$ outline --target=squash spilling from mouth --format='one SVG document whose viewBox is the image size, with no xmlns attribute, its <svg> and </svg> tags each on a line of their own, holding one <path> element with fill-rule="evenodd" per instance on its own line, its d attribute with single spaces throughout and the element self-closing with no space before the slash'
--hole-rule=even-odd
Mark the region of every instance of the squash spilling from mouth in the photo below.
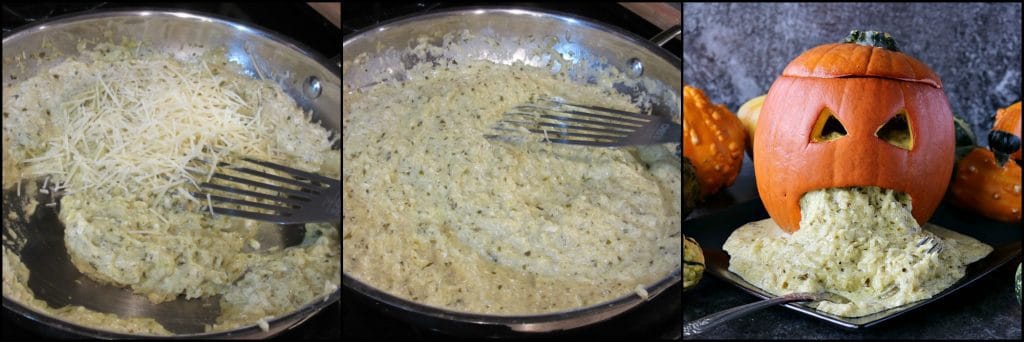
<svg viewBox="0 0 1024 342">
<path fill-rule="evenodd" d="M 817 310 L 848 317 L 859 317 L 931 297 L 947 288 L 965 275 L 966 266 L 993 251 L 991 247 L 974 239 L 931 224 L 919 226 L 911 212 L 916 199 L 902 192 L 874 187 L 845 187 L 813 190 L 801 197 L 801 229 L 787 235 L 770 219 L 749 223 L 733 232 L 722 247 L 730 256 L 729 269 L 757 287 L 777 295 L 799 292 L 833 292 L 849 299 L 849 303 L 818 302 L 813 304 Z"/>
<path fill-rule="evenodd" d="M 948 186 L 953 167 L 955 140 L 952 112 L 938 76 L 922 62 L 899 51 L 893 38 L 886 33 L 853 31 L 844 42 L 818 46 L 805 52 L 792 61 L 770 88 L 758 118 L 754 140 L 754 164 L 759 194 L 772 219 L 785 231 L 791 233 L 800 229 L 800 199 L 808 192 L 816 189 L 871 186 L 899 191 L 913 198 L 913 216 L 918 224 L 924 224 L 937 208 Z"/>
</svg>

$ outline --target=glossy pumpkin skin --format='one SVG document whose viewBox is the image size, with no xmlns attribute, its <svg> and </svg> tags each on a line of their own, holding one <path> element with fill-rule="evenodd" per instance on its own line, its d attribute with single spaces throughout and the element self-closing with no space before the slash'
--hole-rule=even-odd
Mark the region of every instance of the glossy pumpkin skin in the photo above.
<svg viewBox="0 0 1024 342">
<path fill-rule="evenodd" d="M 987 217 L 1006 222 L 1021 222 L 1021 167 L 1013 162 L 1008 162 L 1000 166 L 996 163 L 995 155 L 989 150 L 983 147 L 978 147 L 973 150 L 958 163 L 955 177 L 950 189 L 950 197 L 953 204 L 963 208 L 968 209 Z"/>
<path fill-rule="evenodd" d="M 702 198 L 713 194 L 723 187 L 731 185 L 739 174 L 742 162 L 746 133 L 739 119 L 724 106 L 712 103 L 702 90 L 686 85 L 684 89 L 683 135 L 683 155 L 690 160 L 696 170 Z"/>
<path fill-rule="evenodd" d="M 921 224 L 925 223 L 938 206 L 949 183 L 953 167 L 955 140 L 952 113 L 938 77 L 922 63 L 901 53 L 880 48 L 849 43 L 819 45 L 793 60 L 771 87 L 761 111 L 754 139 L 754 164 L 759 194 L 769 214 L 784 231 L 793 232 L 799 229 L 801 197 L 809 191 L 836 187 L 873 186 L 901 191 L 912 196 L 912 215 Z M 877 137 L 876 131 L 904 109 L 913 141 L 910 150 L 897 147 Z M 811 136 L 820 113 L 827 107 L 841 123 L 847 135 L 829 141 L 813 142 Z"/>
</svg>

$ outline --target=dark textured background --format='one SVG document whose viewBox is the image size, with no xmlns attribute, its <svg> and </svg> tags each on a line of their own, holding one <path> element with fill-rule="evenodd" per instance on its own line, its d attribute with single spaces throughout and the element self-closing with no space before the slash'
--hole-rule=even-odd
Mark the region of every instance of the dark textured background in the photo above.
<svg viewBox="0 0 1024 342">
<path fill-rule="evenodd" d="M 852 29 L 885 31 L 892 34 L 901 50 L 930 66 L 940 76 L 954 113 L 965 116 L 972 126 L 982 145 L 986 145 L 994 111 L 1021 99 L 1021 3 L 985 4 L 881 4 L 703 4 L 685 3 L 684 7 L 683 58 L 683 79 L 685 83 L 704 90 L 714 103 L 724 103 L 733 113 L 748 99 L 766 93 L 772 83 L 790 61 L 804 51 L 817 45 L 841 41 Z"/>
</svg>

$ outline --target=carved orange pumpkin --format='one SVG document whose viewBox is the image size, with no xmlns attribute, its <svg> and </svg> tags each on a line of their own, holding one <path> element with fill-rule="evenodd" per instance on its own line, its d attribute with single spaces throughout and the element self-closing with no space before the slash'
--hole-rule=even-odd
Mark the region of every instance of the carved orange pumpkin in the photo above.
<svg viewBox="0 0 1024 342">
<path fill-rule="evenodd" d="M 925 223 L 938 206 L 949 183 L 953 166 L 954 144 L 952 113 L 938 76 L 923 63 L 899 51 L 889 34 L 853 31 L 846 42 L 819 46 L 806 51 L 791 62 L 770 88 L 759 118 L 754 141 L 754 167 L 760 197 L 772 218 L 786 232 L 799 230 L 801 197 L 809 191 L 837 187 L 876 186 L 908 193 L 912 199 L 912 214 L 919 223 Z"/>
</svg>

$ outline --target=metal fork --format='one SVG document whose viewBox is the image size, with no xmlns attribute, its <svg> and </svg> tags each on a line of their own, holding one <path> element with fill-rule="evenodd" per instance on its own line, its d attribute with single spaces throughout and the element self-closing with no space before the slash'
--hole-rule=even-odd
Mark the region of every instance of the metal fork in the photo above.
<svg viewBox="0 0 1024 342">
<path fill-rule="evenodd" d="M 821 301 L 826 301 L 843 304 L 851 302 L 850 300 L 842 295 L 825 291 L 827 292 L 809 293 L 792 293 L 724 310 L 714 314 L 709 315 L 691 322 L 683 326 L 683 335 L 688 337 L 701 334 L 713 328 L 746 315 L 772 306 L 794 302 Z"/>
<path fill-rule="evenodd" d="M 214 173 L 211 177 L 276 192 L 278 196 L 206 182 L 200 184 L 200 188 L 262 199 L 272 202 L 277 202 L 275 205 L 215 195 L 208 193 L 192 193 L 196 198 L 207 199 L 209 207 L 205 208 L 213 213 L 284 224 L 339 221 L 341 216 L 340 181 L 319 175 L 272 163 L 248 158 L 241 158 L 245 161 L 284 173 L 287 177 L 279 176 L 245 167 L 235 166 L 220 161 L 217 166 L 292 186 L 288 187 L 233 176 L 220 172 Z M 239 205 L 239 209 L 212 206 L 214 201 Z M 270 212 L 266 213 L 244 210 L 246 207 L 257 208 Z"/>
<path fill-rule="evenodd" d="M 570 103 L 552 98 L 542 98 L 538 101 L 517 106 L 503 115 L 502 119 L 492 126 L 493 134 L 484 134 L 485 138 L 489 139 L 522 142 L 529 140 L 528 133 L 538 135 L 540 142 L 606 147 L 668 143 L 679 143 L 681 139 L 681 126 L 664 117 L 653 115 L 646 115 L 602 107 Z"/>
<path fill-rule="evenodd" d="M 932 236 L 927 236 L 919 241 L 916 246 L 920 247 L 926 244 L 931 244 L 931 247 L 924 253 L 929 254 L 936 254 L 941 252 L 944 248 L 941 239 L 936 238 Z"/>
</svg>

